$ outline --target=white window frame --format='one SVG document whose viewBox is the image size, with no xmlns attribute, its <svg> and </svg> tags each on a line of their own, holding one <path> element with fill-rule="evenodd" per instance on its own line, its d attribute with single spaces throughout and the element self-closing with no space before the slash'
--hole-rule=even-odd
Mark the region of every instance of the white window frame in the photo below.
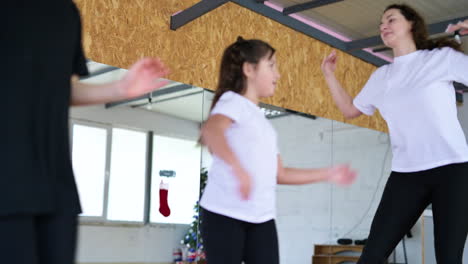
<svg viewBox="0 0 468 264">
<path fill-rule="evenodd" d="M 105 165 L 105 178 L 103 196 L 103 211 L 101 216 L 79 216 L 79 224 L 84 225 L 109 226 L 125 226 L 140 227 L 144 226 L 157 227 L 166 227 L 186 226 L 186 224 L 174 223 L 166 223 L 150 222 L 150 214 L 151 192 L 156 190 L 151 190 L 151 176 L 153 149 L 153 136 L 155 135 L 179 139 L 190 140 L 186 138 L 172 135 L 162 134 L 155 134 L 153 131 L 137 128 L 98 122 L 94 121 L 70 118 L 70 155 L 72 155 L 73 139 L 73 131 L 74 125 L 79 125 L 105 129 L 107 133 Z M 144 216 L 143 221 L 111 220 L 107 219 L 107 215 L 109 194 L 110 172 L 112 144 L 112 132 L 114 128 L 119 129 L 123 129 L 140 132 L 144 132 L 146 135 L 146 168 L 144 198 Z"/>
</svg>

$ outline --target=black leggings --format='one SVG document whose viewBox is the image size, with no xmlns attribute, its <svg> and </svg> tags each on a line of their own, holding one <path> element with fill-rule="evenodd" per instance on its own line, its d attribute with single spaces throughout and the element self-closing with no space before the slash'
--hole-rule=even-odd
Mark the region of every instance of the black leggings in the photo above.
<svg viewBox="0 0 468 264">
<path fill-rule="evenodd" d="M 201 212 L 201 231 L 206 255 L 208 264 L 240 264 L 243 260 L 245 264 L 279 264 L 279 258 L 277 233 L 274 219 L 269 221 L 257 224 L 245 222 L 221 215 L 202 209 Z"/>
<path fill-rule="evenodd" d="M 22 264 L 74 264 L 75 251 L 77 226 L 77 216 L 73 214 L 65 215 L 60 215 L 50 214 L 52 215 L 30 216 L 0 216 L 0 251 L 1 263 Z"/>
<path fill-rule="evenodd" d="M 442 264 L 462 264 L 463 251 L 468 232 L 468 163 L 448 165 L 424 171 L 409 173 L 402 173 L 392 172 L 387 183 L 379 206 L 373 220 L 367 244 L 358 263 L 365 264 L 379 264 L 384 263 L 398 243 L 416 222 L 428 205 L 432 203 L 434 226 L 435 248 L 437 263 Z"/>
</svg>

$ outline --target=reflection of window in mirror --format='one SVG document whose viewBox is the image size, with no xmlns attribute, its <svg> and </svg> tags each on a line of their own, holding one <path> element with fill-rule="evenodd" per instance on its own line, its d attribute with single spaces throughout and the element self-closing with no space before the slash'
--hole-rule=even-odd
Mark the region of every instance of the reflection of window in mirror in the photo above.
<svg viewBox="0 0 468 264">
<path fill-rule="evenodd" d="M 155 135 L 153 138 L 153 150 L 152 185 L 150 219 L 151 223 L 163 223 L 190 224 L 193 220 L 194 213 L 193 209 L 199 198 L 200 174 L 200 148 L 195 140 L 187 140 Z M 160 202 L 158 190 L 161 181 L 168 183 L 168 201 L 171 213 L 167 218 L 158 212 L 158 206 Z M 165 177 L 160 175 L 160 170 L 170 170 L 175 172 L 175 177 Z"/>
<path fill-rule="evenodd" d="M 72 122 L 71 133 L 74 170 L 83 210 L 81 217 L 85 221 L 136 223 L 189 224 L 193 221 L 194 207 L 199 198 L 201 148 L 197 143 L 202 116 L 203 89 L 193 86 L 170 81 L 168 85 L 149 94 L 129 100 L 96 106 L 71 108 L 70 115 Z M 121 78 L 126 70 L 88 60 L 90 75 L 80 80 L 85 82 L 96 83 L 114 81 Z M 160 212 L 159 188 L 161 180 L 168 184 L 167 198 L 170 214 L 164 217 Z M 160 177 L 159 170 L 174 170 L 176 177 L 168 178 Z"/>
<path fill-rule="evenodd" d="M 115 128 L 112 131 L 112 142 L 111 147 L 109 188 L 107 214 L 108 220 L 129 221 L 135 221 L 142 222 L 144 214 L 144 200 L 145 184 L 146 162 L 146 148 L 147 134 L 144 132 Z"/>
<path fill-rule="evenodd" d="M 73 167 L 81 201 L 83 211 L 82 216 L 87 216 L 102 217 L 104 205 L 104 190 L 106 163 L 107 138 L 108 132 L 106 127 L 98 127 L 90 125 L 84 125 L 74 122 L 72 129 L 72 153 Z"/>
<path fill-rule="evenodd" d="M 146 163 L 146 148 L 147 134 L 144 132 L 126 129 L 105 127 L 107 126 L 89 122 L 74 121 L 72 125 L 73 129 L 72 140 L 72 156 L 75 175 L 83 211 L 81 216 L 120 221 L 131 221 L 142 222 L 144 211 L 144 198 Z M 110 175 L 107 181 L 106 174 Z M 108 149 L 107 143 L 111 144 Z M 110 167 L 107 167 L 108 162 Z"/>
</svg>

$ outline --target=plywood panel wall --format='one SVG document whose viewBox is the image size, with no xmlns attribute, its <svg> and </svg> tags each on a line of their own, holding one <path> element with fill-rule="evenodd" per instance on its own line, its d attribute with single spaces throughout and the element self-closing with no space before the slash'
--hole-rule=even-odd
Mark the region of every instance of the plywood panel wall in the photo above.
<svg viewBox="0 0 468 264">
<path fill-rule="evenodd" d="M 220 60 L 223 50 L 240 35 L 246 38 L 258 38 L 266 41 L 276 48 L 281 77 L 275 96 L 264 102 L 289 109 L 340 121 L 345 121 L 342 115 L 335 106 L 320 71 L 320 64 L 323 57 L 331 51 L 331 47 L 233 3 L 228 3 L 210 12 L 175 31 L 169 30 L 170 16 L 195 4 L 197 0 L 75 0 L 81 11 L 83 23 L 83 43 L 87 56 L 95 61 L 119 67 L 126 68 L 139 58 L 146 56 L 158 56 L 170 67 L 172 72 L 168 79 L 213 90 L 216 86 Z M 376 67 L 345 53 L 338 51 L 339 59 L 337 73 L 338 78 L 353 96 L 357 94 Z M 386 124 L 379 115 L 372 117 L 361 117 L 349 123 L 386 132 Z"/>
</svg>

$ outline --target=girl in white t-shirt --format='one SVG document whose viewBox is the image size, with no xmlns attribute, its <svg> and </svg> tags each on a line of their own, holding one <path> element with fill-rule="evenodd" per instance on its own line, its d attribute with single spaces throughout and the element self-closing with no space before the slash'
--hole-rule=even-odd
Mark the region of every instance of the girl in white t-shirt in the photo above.
<svg viewBox="0 0 468 264">
<path fill-rule="evenodd" d="M 278 244 L 275 223 L 275 184 L 304 184 L 325 181 L 346 185 L 354 181 L 356 174 L 346 166 L 341 166 L 319 169 L 300 169 L 284 168 L 278 150 L 276 133 L 258 106 L 260 98 L 270 97 L 274 93 L 279 76 L 274 49 L 268 44 L 260 40 L 246 40 L 240 38 L 227 48 L 222 57 L 219 82 L 214 98 L 210 116 L 202 127 L 201 136 L 202 141 L 209 149 L 213 155 L 213 163 L 209 172 L 208 181 L 201 200 L 201 230 L 208 263 L 213 264 L 239 264 L 243 261 L 247 264 L 279 264 Z"/>
<path fill-rule="evenodd" d="M 457 118 L 454 81 L 468 85 L 468 56 L 458 51 L 461 45 L 452 40 L 429 41 L 426 26 L 420 15 L 408 5 L 391 5 L 386 8 L 381 20 L 380 31 L 383 42 L 392 49 L 395 57 L 394 62 L 381 67 L 374 72 L 362 90 L 354 100 L 343 88 L 334 75 L 336 64 L 336 53 L 332 52 L 322 63 L 322 70 L 333 97 L 338 107 L 347 118 L 354 118 L 363 114 L 372 115 L 377 108 L 387 122 L 393 150 L 392 172 L 385 188 L 380 204 L 373 221 L 369 237 L 359 263 L 383 263 L 398 243 L 414 224 L 428 205 L 432 203 L 436 255 L 438 263 L 461 264 L 464 246 L 468 231 L 468 202 L 466 194 L 468 190 L 468 148 L 465 136 Z M 468 34 L 468 19 L 448 27 L 449 31 L 459 30 L 460 34 Z"/>
</svg>

